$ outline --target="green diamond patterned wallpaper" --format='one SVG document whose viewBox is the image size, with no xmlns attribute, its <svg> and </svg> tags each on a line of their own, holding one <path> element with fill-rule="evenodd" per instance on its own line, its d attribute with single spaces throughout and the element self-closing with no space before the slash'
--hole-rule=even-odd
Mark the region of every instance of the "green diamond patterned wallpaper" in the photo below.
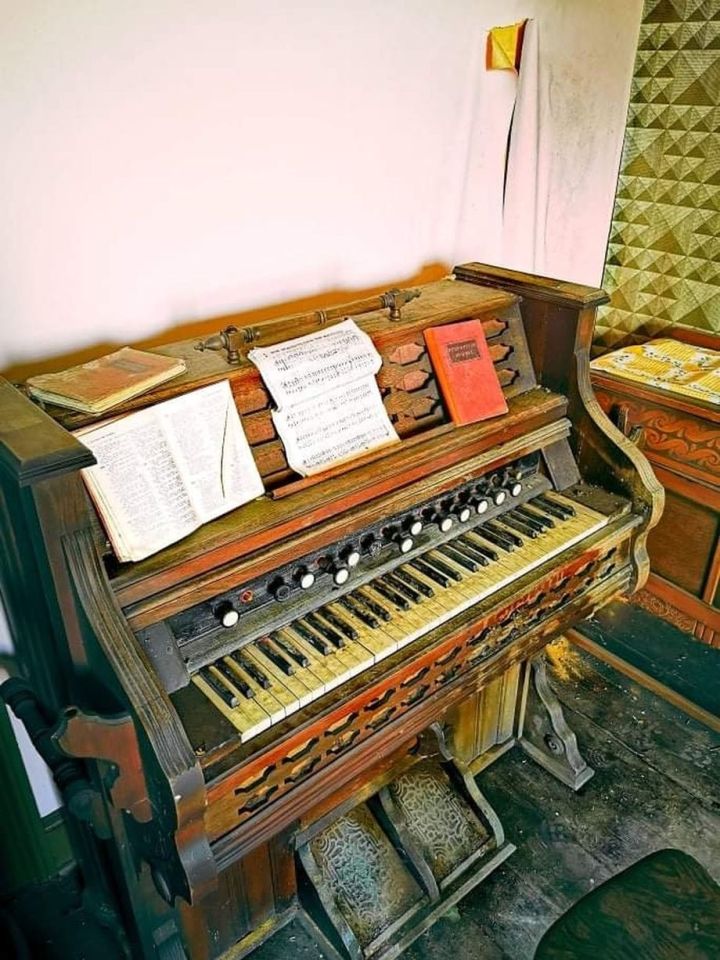
<svg viewBox="0 0 720 960">
<path fill-rule="evenodd" d="M 600 311 L 595 336 L 598 350 L 641 342 L 677 324 L 720 333 L 720 51 L 720 0 L 646 0 L 632 85 L 627 127 L 603 285 L 611 296 L 611 303 Z"/>
</svg>

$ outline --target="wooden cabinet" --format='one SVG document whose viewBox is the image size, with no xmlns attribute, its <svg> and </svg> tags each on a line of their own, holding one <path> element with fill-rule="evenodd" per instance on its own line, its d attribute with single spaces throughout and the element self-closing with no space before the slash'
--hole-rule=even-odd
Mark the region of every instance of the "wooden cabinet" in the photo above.
<svg viewBox="0 0 720 960">
<path fill-rule="evenodd" d="M 592 376 L 595 391 L 602 408 L 627 434 L 636 437 L 666 492 L 666 506 L 661 520 L 649 536 L 648 543 L 652 571 L 645 590 L 639 596 L 640 601 L 655 612 L 713 646 L 720 646 L 720 407 L 692 400 L 595 370 Z M 679 331 L 672 336 L 697 345 L 720 350 L 720 336 Z"/>
</svg>

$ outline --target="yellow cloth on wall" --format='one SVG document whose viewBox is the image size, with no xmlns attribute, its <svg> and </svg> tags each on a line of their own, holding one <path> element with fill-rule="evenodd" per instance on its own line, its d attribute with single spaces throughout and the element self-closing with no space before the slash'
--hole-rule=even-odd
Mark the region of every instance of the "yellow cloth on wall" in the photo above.
<svg viewBox="0 0 720 960">
<path fill-rule="evenodd" d="M 720 351 L 705 349 L 672 339 L 665 338 L 649 341 L 643 344 L 614 351 L 592 361 L 591 366 L 594 370 L 606 372 L 625 379 L 646 384 L 673 393 L 720 406 Z"/>
<path fill-rule="evenodd" d="M 486 69 L 506 69 L 519 71 L 524 30 L 527 20 L 507 26 L 491 28 L 488 34 L 486 52 Z"/>
</svg>

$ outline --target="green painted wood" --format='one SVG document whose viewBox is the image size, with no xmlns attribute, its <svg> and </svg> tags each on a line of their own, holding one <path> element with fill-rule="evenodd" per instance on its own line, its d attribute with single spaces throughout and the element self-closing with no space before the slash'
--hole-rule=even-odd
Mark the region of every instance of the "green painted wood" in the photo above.
<svg viewBox="0 0 720 960">
<path fill-rule="evenodd" d="M 2 779 L 0 794 L 0 858 L 3 868 L 0 872 L 0 896 L 6 896 L 27 885 L 47 880 L 56 872 L 60 865 L 56 860 L 48 840 L 43 823 L 38 811 L 27 775 L 5 706 L 0 701 L 0 767 Z"/>
<path fill-rule="evenodd" d="M 578 625 L 577 630 L 604 648 L 703 709 L 715 715 L 720 715 L 720 649 L 703 644 L 674 626 L 631 603 L 616 602 L 603 609 L 594 617 Z"/>
<path fill-rule="evenodd" d="M 583 898 L 558 920 L 542 938 L 535 955 L 535 960 L 585 960 L 589 957 L 611 957 L 615 960 L 674 960 L 681 957 L 685 960 L 710 960 L 716 956 L 720 942 L 720 887 L 697 861 L 679 850 L 666 849 L 652 854 L 604 883 L 597 889 Z"/>
</svg>

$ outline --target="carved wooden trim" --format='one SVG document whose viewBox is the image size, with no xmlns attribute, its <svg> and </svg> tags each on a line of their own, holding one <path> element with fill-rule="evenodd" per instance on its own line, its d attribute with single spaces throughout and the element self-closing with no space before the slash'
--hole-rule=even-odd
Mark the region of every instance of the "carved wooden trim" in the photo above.
<svg viewBox="0 0 720 960">
<path fill-rule="evenodd" d="M 672 624 L 687 633 L 693 634 L 698 620 L 674 606 L 666 600 L 656 595 L 647 586 L 634 595 L 633 602 L 650 613 Z"/>
<path fill-rule="evenodd" d="M 700 419 L 686 414 L 680 415 L 666 409 L 646 407 L 638 402 L 623 398 L 622 405 L 627 409 L 628 423 L 643 427 L 644 449 L 647 455 L 659 454 L 664 458 L 680 464 L 683 469 L 687 466 L 697 469 L 703 479 L 712 484 L 720 485 L 720 430 L 717 425 L 707 424 Z M 609 415 L 618 401 L 609 393 L 599 390 L 597 396 L 602 407 Z"/>
<path fill-rule="evenodd" d="M 109 790 L 114 805 L 120 810 L 127 810 L 138 822 L 146 823 L 152 820 L 152 808 L 134 724 L 129 716 L 105 717 L 85 713 L 71 707 L 65 710 L 59 728 L 53 732 L 53 739 L 67 756 L 78 758 L 98 759 L 114 764 L 117 769 L 117 774 Z"/>
</svg>

